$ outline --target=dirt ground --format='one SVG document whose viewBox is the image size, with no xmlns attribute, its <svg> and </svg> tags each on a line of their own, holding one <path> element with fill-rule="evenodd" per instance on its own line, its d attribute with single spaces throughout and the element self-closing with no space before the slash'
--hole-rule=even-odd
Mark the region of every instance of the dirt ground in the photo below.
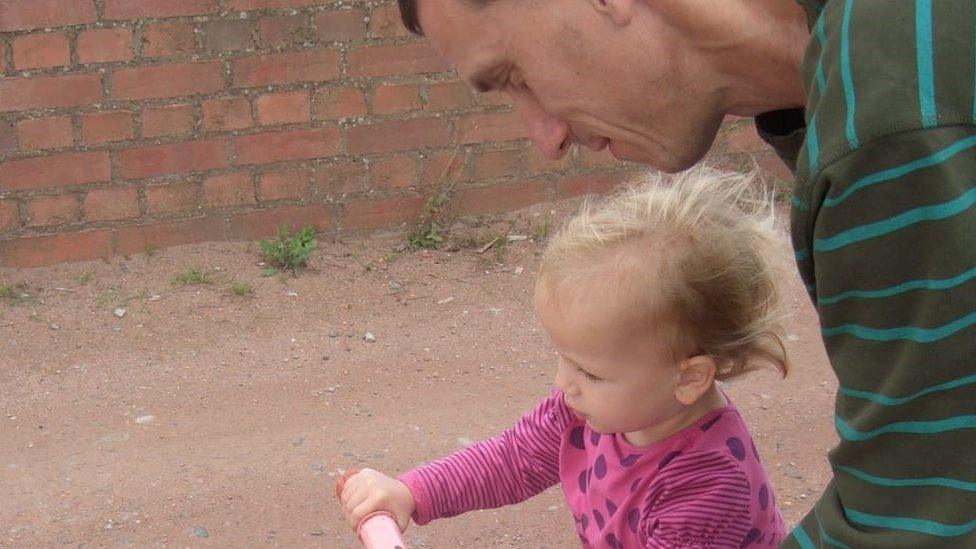
<svg viewBox="0 0 976 549">
<path fill-rule="evenodd" d="M 300 277 L 264 277 L 256 244 L 218 243 L 167 249 L 125 258 L 28 270 L 0 269 L 0 284 L 16 286 L 15 296 L 0 300 L 0 546 L 358 547 L 334 500 L 333 486 L 341 470 L 365 465 L 395 473 L 503 430 L 546 394 L 551 383 L 555 357 L 537 324 L 530 298 L 547 219 L 552 226 L 574 206 L 573 202 L 525 211 L 454 232 L 469 246 L 455 251 L 395 251 L 405 235 L 388 234 L 336 243 L 322 241 Z M 835 382 L 826 362 L 813 310 L 796 279 L 789 291 L 789 347 L 795 366 L 787 381 L 765 372 L 733 383 L 728 390 L 750 424 L 788 522 L 793 524 L 809 509 L 829 475 L 824 453 L 836 442 L 830 419 Z M 411 547 L 576 547 L 571 518 L 556 487 L 522 505 L 474 513 L 408 530 L 406 538 Z M 175 278 L 195 266 L 213 276 L 210 284 L 180 285 Z M 500 229 L 529 239 L 499 242 L 481 254 L 476 249 Z M 232 282 L 251 284 L 254 295 L 238 297 L 230 290 Z"/>
</svg>

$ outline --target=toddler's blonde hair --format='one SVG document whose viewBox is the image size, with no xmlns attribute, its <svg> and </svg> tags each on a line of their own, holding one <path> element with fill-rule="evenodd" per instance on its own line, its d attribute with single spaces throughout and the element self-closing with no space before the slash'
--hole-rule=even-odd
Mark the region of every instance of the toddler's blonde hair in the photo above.
<svg viewBox="0 0 976 549">
<path fill-rule="evenodd" d="M 763 189 L 754 173 L 734 173 L 702 165 L 676 175 L 656 175 L 596 205 L 591 200 L 552 238 L 543 256 L 538 285 L 553 300 L 565 289 L 601 292 L 624 306 L 622 317 L 631 322 L 635 334 L 644 337 L 663 336 L 672 354 L 705 354 L 717 361 L 716 379 L 727 380 L 764 366 L 771 366 L 786 376 L 790 364 L 783 344 L 779 289 L 788 255 L 784 236 L 775 229 L 771 193 Z"/>
</svg>

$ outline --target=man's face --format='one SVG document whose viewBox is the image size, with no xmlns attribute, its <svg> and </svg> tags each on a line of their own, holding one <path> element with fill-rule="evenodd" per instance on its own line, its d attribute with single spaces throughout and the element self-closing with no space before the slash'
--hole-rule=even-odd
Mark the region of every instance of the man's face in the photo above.
<svg viewBox="0 0 976 549">
<path fill-rule="evenodd" d="M 459 0 L 418 0 L 419 20 L 433 47 L 453 63 L 462 78 L 480 91 L 502 91 L 512 98 L 533 141 L 550 160 L 562 157 L 574 141 L 598 151 L 607 147 L 616 158 L 644 163 L 666 171 L 680 171 L 705 155 L 724 117 L 714 93 L 704 91 L 718 89 L 717 82 L 700 82 L 701 66 L 679 30 L 639 1 L 634 3 L 625 14 L 606 12 L 599 0 L 549 0 L 545 1 L 499 0 L 480 10 Z"/>
</svg>

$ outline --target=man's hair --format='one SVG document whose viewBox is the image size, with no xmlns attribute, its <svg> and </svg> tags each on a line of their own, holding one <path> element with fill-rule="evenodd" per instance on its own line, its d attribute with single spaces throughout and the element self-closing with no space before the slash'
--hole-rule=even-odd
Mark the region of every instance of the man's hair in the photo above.
<svg viewBox="0 0 976 549">
<path fill-rule="evenodd" d="M 737 174 L 702 165 L 677 175 L 649 175 L 645 182 L 600 202 L 585 202 L 580 213 L 568 222 L 551 240 L 540 264 L 539 283 L 547 299 L 572 298 L 565 290 L 583 288 L 587 296 L 600 295 L 619 303 L 624 329 L 645 338 L 654 329 L 670 349 L 712 356 L 718 366 L 715 379 L 726 380 L 768 365 L 785 375 L 790 364 L 784 346 L 780 287 L 789 257 L 785 240 L 775 227 L 771 195 L 760 187 L 754 174 Z"/>
</svg>

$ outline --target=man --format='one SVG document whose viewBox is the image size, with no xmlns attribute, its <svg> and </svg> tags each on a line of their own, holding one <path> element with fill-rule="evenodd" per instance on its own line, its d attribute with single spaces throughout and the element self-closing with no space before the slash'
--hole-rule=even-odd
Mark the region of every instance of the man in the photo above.
<svg viewBox="0 0 976 549">
<path fill-rule="evenodd" d="M 785 542 L 785 547 L 976 547 L 976 112 L 976 8 L 971 1 L 948 0 L 686 0 L 399 0 L 404 23 L 454 63 L 462 77 L 480 90 L 502 90 L 512 97 L 533 139 L 548 158 L 559 159 L 573 142 L 669 171 L 683 170 L 705 155 L 725 114 L 755 117 L 759 133 L 796 173 L 791 231 L 798 265 L 819 313 L 827 351 L 840 383 L 834 420 L 842 441 L 829 455 L 835 475 L 819 502 Z"/>
</svg>

